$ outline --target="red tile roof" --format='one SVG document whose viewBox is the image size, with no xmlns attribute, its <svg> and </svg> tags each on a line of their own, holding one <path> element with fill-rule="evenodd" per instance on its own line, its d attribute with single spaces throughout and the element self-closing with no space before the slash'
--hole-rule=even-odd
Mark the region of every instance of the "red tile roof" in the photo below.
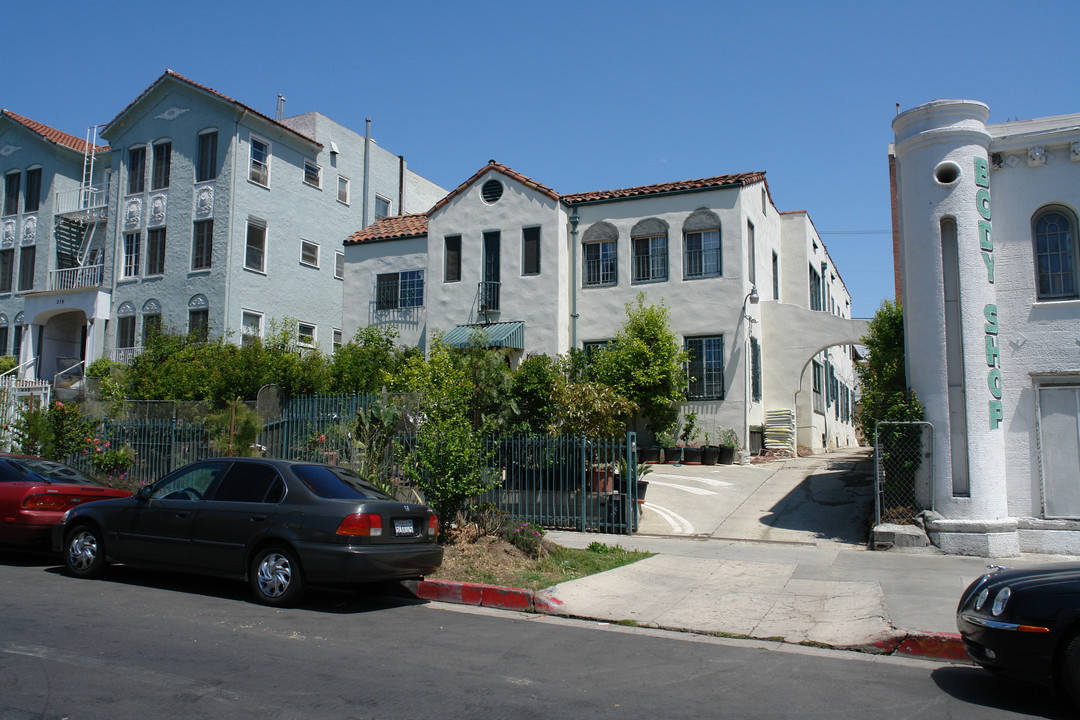
<svg viewBox="0 0 1080 720">
<path fill-rule="evenodd" d="M 212 95 L 223 101 L 233 105 L 270 123 L 292 134 L 318 146 L 323 147 L 320 143 L 309 137 L 255 110 L 249 106 L 219 92 L 207 86 L 197 83 L 170 69 L 166 69 L 164 73 L 158 78 L 109 122 L 106 127 L 106 131 L 121 117 L 146 96 L 166 78 L 171 78 Z"/>
<path fill-rule="evenodd" d="M 84 153 L 88 144 L 85 140 L 29 119 L 8 110 L 4 109 L 0 111 L 0 116 L 8 117 L 50 142 L 62 146 L 80 153 Z M 93 145 L 95 153 L 109 150 L 108 145 Z"/>
<path fill-rule="evenodd" d="M 428 227 L 428 216 L 424 214 L 411 214 L 384 218 L 361 230 L 351 235 L 344 241 L 344 245 L 353 245 L 376 240 L 400 239 L 426 236 Z"/>
<path fill-rule="evenodd" d="M 374 240 L 386 240 L 422 236 L 427 234 L 427 219 L 489 172 L 498 172 L 554 200 L 571 205 L 579 203 L 627 198 L 675 192 L 733 186 L 746 186 L 762 181 L 771 199 L 764 171 L 735 174 L 616 190 L 611 190 L 560 196 L 557 192 L 495 161 L 491 161 L 472 176 L 436 203 L 427 213 L 386 218 L 352 235 L 343 242 L 346 246 Z"/>
<path fill-rule="evenodd" d="M 492 171 L 496 171 L 519 182 L 529 188 L 541 193 L 554 200 L 558 201 L 560 197 L 554 190 L 531 179 L 494 160 L 490 160 L 488 164 L 440 200 L 428 211 L 429 215 L 440 209 L 450 202 L 453 198 L 460 194 L 485 174 Z"/>
<path fill-rule="evenodd" d="M 580 203 L 636 197 L 640 196 L 737 185 L 744 186 L 765 181 L 765 172 L 746 173 L 723 175 L 714 177 L 657 184 L 623 189 L 589 192 L 562 196 L 563 202 L 571 205 Z"/>
</svg>

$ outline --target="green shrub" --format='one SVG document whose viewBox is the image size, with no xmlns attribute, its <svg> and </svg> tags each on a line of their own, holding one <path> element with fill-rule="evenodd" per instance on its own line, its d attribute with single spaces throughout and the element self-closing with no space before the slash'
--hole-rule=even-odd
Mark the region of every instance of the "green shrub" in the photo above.
<svg viewBox="0 0 1080 720">
<path fill-rule="evenodd" d="M 546 534 L 543 529 L 532 523 L 507 518 L 500 530 L 500 535 L 502 539 L 510 543 L 521 550 L 531 558 L 536 559 L 546 556 L 549 552 L 542 537 Z"/>
<path fill-rule="evenodd" d="M 25 409 L 10 427 L 13 434 L 13 442 L 20 452 L 59 461 L 76 452 L 83 449 L 90 434 L 90 423 L 83 418 L 80 408 L 74 404 L 64 404 L 58 400 L 43 408 Z"/>
</svg>

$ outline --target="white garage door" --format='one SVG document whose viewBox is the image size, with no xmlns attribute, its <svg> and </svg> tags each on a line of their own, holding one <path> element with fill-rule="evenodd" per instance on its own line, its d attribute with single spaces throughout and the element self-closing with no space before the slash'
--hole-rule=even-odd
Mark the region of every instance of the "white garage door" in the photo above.
<svg viewBox="0 0 1080 720">
<path fill-rule="evenodd" d="M 1038 391 L 1040 466 L 1042 477 L 1045 517 L 1050 518 L 1080 518 L 1080 387 L 1040 387 Z"/>
</svg>

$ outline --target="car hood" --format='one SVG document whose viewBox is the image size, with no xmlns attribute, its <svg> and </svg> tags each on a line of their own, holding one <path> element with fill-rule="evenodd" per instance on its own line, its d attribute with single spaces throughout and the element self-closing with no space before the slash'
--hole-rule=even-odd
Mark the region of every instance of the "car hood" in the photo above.
<svg viewBox="0 0 1080 720">
<path fill-rule="evenodd" d="M 1000 588 L 1009 586 L 1014 593 L 1034 586 L 1049 592 L 1064 592 L 1073 593 L 1080 592 L 1080 561 L 1048 564 L 1021 568 L 1011 568 L 989 574 L 981 578 L 972 585 L 971 589 L 989 587 L 991 596 Z"/>
</svg>

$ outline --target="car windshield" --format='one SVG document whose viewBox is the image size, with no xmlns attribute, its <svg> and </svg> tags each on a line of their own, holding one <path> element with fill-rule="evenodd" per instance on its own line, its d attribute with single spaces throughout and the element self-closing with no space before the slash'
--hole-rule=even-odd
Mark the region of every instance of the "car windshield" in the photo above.
<svg viewBox="0 0 1080 720">
<path fill-rule="evenodd" d="M 320 497 L 332 499 L 370 499 L 389 500 L 393 498 L 349 471 L 341 468 L 333 468 L 321 465 L 297 465 L 292 467 L 293 473 L 313 492 Z"/>
<path fill-rule="evenodd" d="M 88 477 L 75 469 L 61 463 L 41 458 L 9 458 L 9 462 L 17 468 L 28 474 L 39 476 L 51 482 L 57 482 L 73 484 L 101 485 L 101 483 Z"/>
</svg>

